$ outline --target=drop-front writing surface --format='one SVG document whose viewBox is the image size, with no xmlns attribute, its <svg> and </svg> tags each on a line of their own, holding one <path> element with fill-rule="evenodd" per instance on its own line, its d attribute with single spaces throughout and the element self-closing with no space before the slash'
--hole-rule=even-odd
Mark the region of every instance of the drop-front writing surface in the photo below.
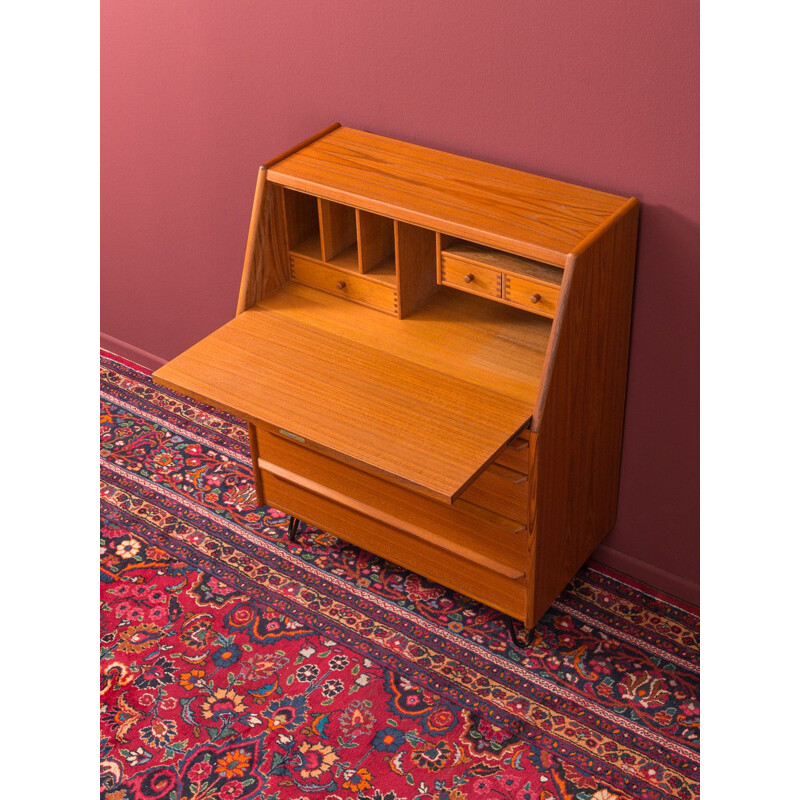
<svg viewBox="0 0 800 800">
<path fill-rule="evenodd" d="M 636 201 L 333 125 L 259 170 L 237 317 L 155 372 L 155 380 L 242 416 L 249 422 L 257 499 L 501 610 L 531 627 L 613 525 L 616 508 L 638 208 Z"/>
</svg>

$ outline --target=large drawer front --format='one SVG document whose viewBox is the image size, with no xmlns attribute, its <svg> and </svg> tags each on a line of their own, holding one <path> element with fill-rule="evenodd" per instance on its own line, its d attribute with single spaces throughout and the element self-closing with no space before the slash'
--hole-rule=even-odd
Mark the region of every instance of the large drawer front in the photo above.
<svg viewBox="0 0 800 800">
<path fill-rule="evenodd" d="M 321 265 L 291 253 L 292 277 L 299 282 L 393 314 L 397 314 L 397 292 L 390 287 L 352 273 Z"/>
<path fill-rule="evenodd" d="M 525 570 L 527 559 L 527 536 L 524 528 L 515 533 L 503 526 L 401 488 L 258 427 L 257 444 L 263 489 L 266 502 L 358 546 L 475 598 L 519 619 L 524 618 Z"/>
</svg>

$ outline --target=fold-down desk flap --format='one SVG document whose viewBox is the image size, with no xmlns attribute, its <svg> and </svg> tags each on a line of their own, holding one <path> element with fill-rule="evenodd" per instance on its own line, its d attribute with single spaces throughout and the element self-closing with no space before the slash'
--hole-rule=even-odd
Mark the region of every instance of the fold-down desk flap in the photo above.
<svg viewBox="0 0 800 800">
<path fill-rule="evenodd" d="M 450 504 L 532 415 L 529 404 L 368 346 L 290 321 L 272 318 L 267 327 L 256 310 L 248 310 L 155 372 L 154 380 L 257 423 L 284 430 L 314 446 L 405 487 Z"/>
</svg>

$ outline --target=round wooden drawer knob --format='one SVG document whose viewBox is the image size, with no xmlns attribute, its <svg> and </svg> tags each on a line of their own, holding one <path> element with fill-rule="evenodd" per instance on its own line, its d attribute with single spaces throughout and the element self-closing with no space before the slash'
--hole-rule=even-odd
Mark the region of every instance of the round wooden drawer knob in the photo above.
<svg viewBox="0 0 800 800">
<path fill-rule="evenodd" d="M 541 299 L 541 295 L 537 293 L 536 293 L 531 296 L 530 301 L 533 305 L 534 304 L 538 303 Z"/>
<path fill-rule="evenodd" d="M 468 274 L 464 276 L 464 281 L 467 283 L 471 283 L 474 279 L 474 275 L 472 274 Z"/>
<path fill-rule="evenodd" d="M 341 280 L 337 282 L 336 287 L 336 288 L 340 290 L 344 290 L 346 287 L 346 282 L 342 280 Z"/>
</svg>

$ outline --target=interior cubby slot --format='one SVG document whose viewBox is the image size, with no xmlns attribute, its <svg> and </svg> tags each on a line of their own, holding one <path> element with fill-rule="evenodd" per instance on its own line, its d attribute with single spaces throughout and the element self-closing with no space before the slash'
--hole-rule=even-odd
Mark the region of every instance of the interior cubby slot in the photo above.
<svg viewBox="0 0 800 800">
<path fill-rule="evenodd" d="M 563 269 L 537 261 L 459 239 L 451 239 L 447 245 L 442 247 L 442 253 L 481 265 L 531 278 L 560 288 L 563 278 Z"/>
<path fill-rule="evenodd" d="M 289 249 L 302 255 L 318 259 L 321 259 L 321 248 L 318 207 L 317 197 L 287 189 L 283 189 L 283 197 L 287 237 Z"/>
<path fill-rule="evenodd" d="M 342 268 L 358 271 L 358 255 L 356 225 L 356 213 L 355 208 L 319 198 L 319 221 L 321 234 L 322 260 Z"/>
<path fill-rule="evenodd" d="M 357 210 L 357 225 L 359 268 L 362 273 L 367 273 L 377 278 L 384 278 L 388 281 L 396 282 L 396 267 L 394 223 L 392 219 L 361 210 Z"/>
</svg>

